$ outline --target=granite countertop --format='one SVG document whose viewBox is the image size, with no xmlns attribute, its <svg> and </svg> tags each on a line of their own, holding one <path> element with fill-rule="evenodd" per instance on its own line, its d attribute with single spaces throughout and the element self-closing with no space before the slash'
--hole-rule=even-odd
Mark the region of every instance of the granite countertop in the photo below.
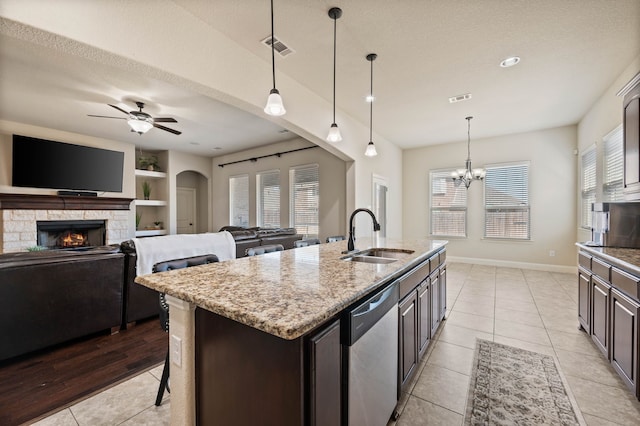
<svg viewBox="0 0 640 426">
<path fill-rule="evenodd" d="M 447 241 L 426 239 L 405 241 L 381 239 L 375 244 L 370 240 L 362 238 L 356 241 L 356 249 L 361 250 L 373 246 L 415 250 L 395 262 L 387 264 L 375 264 L 344 261 L 342 251 L 346 249 L 346 241 L 316 245 L 177 270 L 138 276 L 135 282 L 191 303 L 212 312 L 285 339 L 296 339 L 324 322 L 378 287 L 421 263 L 446 245 Z"/>
<path fill-rule="evenodd" d="M 575 244 L 583 250 L 599 256 L 604 259 L 628 272 L 638 276 L 640 276 L 640 249 L 632 248 L 601 247 L 597 246 L 593 246 L 583 243 L 577 243 Z"/>
</svg>

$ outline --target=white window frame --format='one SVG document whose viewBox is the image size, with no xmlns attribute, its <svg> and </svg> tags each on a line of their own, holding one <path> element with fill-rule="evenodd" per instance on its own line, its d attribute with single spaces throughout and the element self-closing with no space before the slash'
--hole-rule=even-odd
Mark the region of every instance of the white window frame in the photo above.
<svg viewBox="0 0 640 426">
<path fill-rule="evenodd" d="M 289 168 L 289 198 L 290 206 L 289 210 L 290 214 L 290 227 L 295 228 L 298 234 L 304 235 L 304 238 L 318 238 L 320 225 L 319 218 L 320 194 L 320 173 L 319 164 L 309 164 L 296 166 Z M 313 208 L 310 204 L 303 210 L 309 210 L 307 218 L 313 219 L 300 224 L 296 220 L 296 203 L 298 192 L 297 193 L 296 173 L 305 172 L 311 170 L 315 170 L 315 175 L 317 179 L 316 184 L 316 194 L 311 194 L 310 198 L 316 197 L 315 212 L 312 212 Z M 316 219 L 311 218 L 314 214 Z M 303 194 L 300 194 L 305 198 Z"/>
<path fill-rule="evenodd" d="M 624 171 L 623 132 L 622 123 L 603 137 L 603 201 L 607 202 L 624 201 Z"/>
<path fill-rule="evenodd" d="M 279 228 L 281 221 L 280 217 L 281 211 L 281 200 L 282 190 L 280 180 L 280 169 L 273 169 L 256 173 L 256 216 L 257 226 L 269 228 Z M 265 177 L 277 176 L 278 185 L 272 187 L 278 189 L 267 196 L 263 192 L 264 186 L 262 182 Z M 272 213 L 270 221 L 265 218 L 266 213 L 264 203 L 265 201 L 270 203 L 272 207 L 276 207 L 277 213 Z M 273 202 L 272 198 L 277 198 L 277 202 Z"/>
<path fill-rule="evenodd" d="M 467 189 L 462 185 L 456 185 L 451 177 L 451 171 L 454 168 L 445 169 L 431 170 L 429 174 L 429 231 L 430 235 L 436 237 L 459 238 L 466 238 L 468 218 L 467 211 Z M 463 231 L 458 233 L 448 232 L 448 229 L 437 227 L 438 222 L 446 221 L 448 216 L 460 216 L 462 213 Z M 442 201 L 434 200 L 434 189 L 437 184 L 444 192 L 454 191 L 454 198 L 459 202 L 455 203 L 445 203 L 445 205 L 441 205 Z M 442 220 L 436 220 L 436 216 L 440 216 Z M 434 182 L 434 178 L 439 180 L 439 182 Z"/>
<path fill-rule="evenodd" d="M 249 226 L 250 214 L 249 185 L 249 175 L 246 174 L 229 176 L 229 224 L 235 226 L 242 226 L 247 227 Z M 246 179 L 246 195 L 243 197 L 246 201 L 246 211 L 243 209 L 238 212 L 236 209 L 238 206 L 235 199 L 238 194 L 235 194 L 233 181 L 236 179 Z M 237 219 L 243 217 L 246 212 L 246 222 Z"/>
<path fill-rule="evenodd" d="M 592 220 L 591 204 L 596 202 L 596 173 L 597 155 L 596 146 L 592 145 L 581 153 L 580 158 L 580 194 L 581 204 L 580 227 L 584 229 L 591 230 Z"/>
<path fill-rule="evenodd" d="M 485 213 L 484 224 L 484 238 L 490 240 L 531 241 L 531 214 L 530 191 L 530 161 L 521 161 L 515 162 L 485 165 L 486 173 L 484 180 L 484 209 Z M 492 170 L 497 169 L 506 169 L 514 167 L 526 167 L 526 181 L 525 186 L 526 192 L 518 195 L 526 199 L 523 202 L 510 204 L 509 203 L 491 204 L 487 203 L 498 200 L 499 197 L 493 197 L 488 195 L 488 186 L 491 182 L 492 178 Z M 514 219 L 509 219 L 509 213 L 514 213 L 518 214 L 519 211 L 525 218 L 526 236 L 516 236 L 506 233 L 499 236 L 489 231 L 496 226 L 489 226 L 492 218 L 498 214 L 498 221 L 500 221 L 500 213 L 504 213 L 503 224 L 505 228 L 509 226 L 509 221 Z M 518 188 L 511 188 L 513 192 L 517 192 Z M 516 197 L 510 197 L 515 201 Z"/>
</svg>

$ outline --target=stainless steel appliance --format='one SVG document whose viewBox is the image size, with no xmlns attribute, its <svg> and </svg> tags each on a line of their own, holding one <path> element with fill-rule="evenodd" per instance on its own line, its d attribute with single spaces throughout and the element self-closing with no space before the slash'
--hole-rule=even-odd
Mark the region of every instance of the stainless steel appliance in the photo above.
<svg viewBox="0 0 640 426">
<path fill-rule="evenodd" d="M 398 308 L 399 292 L 397 284 L 394 283 L 385 287 L 348 312 L 343 323 L 343 338 L 346 362 L 348 366 L 345 370 L 347 374 L 347 399 L 343 413 L 344 423 L 350 426 L 368 425 L 372 426 L 385 425 L 393 414 L 397 403 L 398 341 Z"/>
<path fill-rule="evenodd" d="M 610 203 L 592 203 L 592 240 L 589 244 L 595 246 L 630 248 L 640 248 L 640 202 L 614 202 Z"/>
</svg>

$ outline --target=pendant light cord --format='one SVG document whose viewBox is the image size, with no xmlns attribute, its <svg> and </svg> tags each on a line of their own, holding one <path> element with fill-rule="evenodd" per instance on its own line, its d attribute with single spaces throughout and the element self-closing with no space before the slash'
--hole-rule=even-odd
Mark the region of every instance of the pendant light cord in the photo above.
<svg viewBox="0 0 640 426">
<path fill-rule="evenodd" d="M 372 118 L 373 100 L 374 102 L 373 95 L 373 59 L 370 60 L 371 64 L 371 68 L 370 91 L 371 100 L 370 105 L 370 142 L 372 142 Z"/>
<path fill-rule="evenodd" d="M 274 19 L 273 0 L 271 0 L 271 35 L 272 35 L 271 39 L 272 61 L 272 67 L 273 85 L 273 89 L 276 89 L 275 72 L 275 59 L 274 46 L 275 42 L 274 33 Z"/>
<path fill-rule="evenodd" d="M 333 68 L 333 123 L 336 123 L 335 116 L 336 93 L 336 33 L 337 17 L 333 17 L 334 23 L 334 35 Z"/>
<path fill-rule="evenodd" d="M 467 118 L 468 124 L 468 160 L 470 160 L 470 122 L 471 118 L 469 117 Z"/>
</svg>

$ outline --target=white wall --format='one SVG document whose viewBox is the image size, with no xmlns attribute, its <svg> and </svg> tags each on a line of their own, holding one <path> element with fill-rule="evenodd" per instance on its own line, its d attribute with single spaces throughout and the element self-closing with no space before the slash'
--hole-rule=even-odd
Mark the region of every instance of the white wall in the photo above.
<svg viewBox="0 0 640 426">
<path fill-rule="evenodd" d="M 597 202 L 602 202 L 603 164 L 603 147 L 602 139 L 612 130 L 621 124 L 623 120 L 622 109 L 622 99 L 615 94 L 640 71 L 640 54 L 621 74 L 590 108 L 578 125 L 578 148 L 581 153 L 595 144 L 597 156 L 596 186 L 597 190 L 596 197 Z M 580 228 L 580 186 L 576 194 L 577 213 L 576 241 L 587 241 L 591 240 L 590 230 Z M 581 173 L 578 166 L 577 174 L 579 183 Z"/>
<path fill-rule="evenodd" d="M 284 154 L 279 157 L 260 158 L 255 162 L 248 161 L 219 167 L 220 164 L 312 146 L 314 145 L 300 137 L 292 140 L 224 156 L 213 158 L 212 201 L 213 229 L 217 230 L 229 223 L 229 177 L 242 174 L 249 174 L 250 226 L 256 226 L 256 173 L 263 171 L 280 170 L 281 201 L 280 222 L 282 227 L 289 227 L 289 171 L 291 167 L 309 164 L 318 164 L 320 184 L 320 238 L 323 242 L 327 236 L 345 233 L 346 185 L 346 165 L 343 160 L 318 147 L 296 152 Z"/>
<path fill-rule="evenodd" d="M 558 128 L 480 140 L 471 139 L 471 156 L 473 168 L 491 164 L 524 161 L 530 161 L 529 189 L 531 212 L 531 241 L 488 240 L 483 238 L 484 203 L 483 196 L 484 187 L 482 182 L 474 181 L 468 190 L 467 239 L 449 239 L 449 255 L 454 258 L 494 264 L 563 270 L 575 264 L 575 228 L 576 154 L 576 126 Z M 458 143 L 406 150 L 403 157 L 404 167 L 404 186 L 403 199 L 404 237 L 429 236 L 429 171 L 435 169 L 456 169 L 464 166 L 467 154 L 466 141 Z M 555 257 L 548 256 L 550 249 L 555 251 Z"/>
</svg>

